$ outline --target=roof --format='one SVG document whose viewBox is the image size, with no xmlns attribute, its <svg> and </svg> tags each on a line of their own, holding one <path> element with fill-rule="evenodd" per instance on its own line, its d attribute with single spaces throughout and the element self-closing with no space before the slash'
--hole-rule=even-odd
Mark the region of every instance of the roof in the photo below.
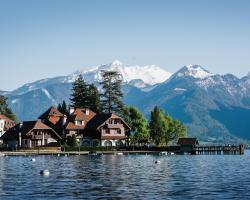
<svg viewBox="0 0 250 200">
<path fill-rule="evenodd" d="M 4 124 L 4 130 L 6 131 L 15 125 L 15 121 L 12 120 L 4 115 L 0 114 L 0 121 L 1 119 L 5 121 Z"/>
<path fill-rule="evenodd" d="M 75 130 L 80 129 L 84 129 L 86 125 L 86 124 L 97 114 L 89 109 L 83 109 L 77 108 L 68 118 L 65 126 L 67 130 L 68 129 L 73 129 Z M 84 125 L 75 125 L 75 121 L 77 120 L 84 121 Z"/>
<path fill-rule="evenodd" d="M 59 138 L 57 139 L 61 139 L 61 137 L 51 128 L 43 123 L 39 120 L 35 121 L 25 121 L 16 125 L 8 130 L 8 131 L 0 138 L 6 140 L 17 139 L 20 132 L 21 132 L 22 136 L 27 136 L 27 134 L 33 130 L 50 130 Z"/>
<path fill-rule="evenodd" d="M 58 110 L 56 107 L 52 106 L 51 106 L 48 110 L 43 113 L 38 119 L 48 119 L 49 116 L 54 116 L 61 117 L 64 115 L 59 111 Z"/>
<path fill-rule="evenodd" d="M 112 118 L 115 119 L 120 119 L 129 130 L 130 128 L 122 118 L 112 113 L 102 113 L 100 114 L 96 114 L 91 121 L 87 124 L 86 129 L 91 130 L 95 130 L 97 129 L 102 125 L 108 120 Z"/>
<path fill-rule="evenodd" d="M 197 139 L 198 138 L 179 138 L 177 144 L 182 145 L 198 145 L 199 143 Z"/>
</svg>

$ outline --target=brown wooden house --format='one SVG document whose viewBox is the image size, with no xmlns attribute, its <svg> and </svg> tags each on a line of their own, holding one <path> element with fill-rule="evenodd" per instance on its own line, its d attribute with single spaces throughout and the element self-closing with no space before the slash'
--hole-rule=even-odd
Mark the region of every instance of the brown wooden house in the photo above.
<svg viewBox="0 0 250 200">
<path fill-rule="evenodd" d="M 39 120 L 35 121 L 28 121 L 22 122 L 11 128 L 4 134 L 1 138 L 6 146 L 7 147 L 13 149 L 18 148 L 16 147 L 23 148 L 31 148 L 35 147 L 51 145 L 56 143 L 62 139 L 52 128 L 46 125 Z"/>
<path fill-rule="evenodd" d="M 198 138 L 179 138 L 177 144 L 180 145 L 180 152 L 183 153 L 193 153 L 194 151 L 196 146 L 200 144 L 199 143 L 197 139 Z"/>
<path fill-rule="evenodd" d="M 82 145 L 87 146 L 87 145 L 92 146 L 122 146 L 126 145 L 126 142 L 127 134 L 130 129 L 130 128 L 122 118 L 116 115 L 111 113 L 107 114 L 96 114 L 90 121 L 87 125 L 84 131 L 84 136 L 83 140 Z"/>
</svg>

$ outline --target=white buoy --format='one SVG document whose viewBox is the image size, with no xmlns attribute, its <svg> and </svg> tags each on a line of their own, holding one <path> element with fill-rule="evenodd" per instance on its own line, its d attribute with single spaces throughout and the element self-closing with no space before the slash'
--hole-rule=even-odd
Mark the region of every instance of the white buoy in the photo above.
<svg viewBox="0 0 250 200">
<path fill-rule="evenodd" d="M 155 163 L 156 164 L 160 164 L 160 160 L 156 160 Z"/>
<path fill-rule="evenodd" d="M 119 152 L 115 155 L 123 155 L 123 153 L 121 152 Z"/>
<path fill-rule="evenodd" d="M 41 169 L 40 174 L 44 176 L 48 176 L 50 174 L 49 170 L 45 169 L 47 170 L 42 170 Z"/>
<path fill-rule="evenodd" d="M 37 160 L 34 158 L 32 158 L 31 161 L 34 162 Z"/>
</svg>

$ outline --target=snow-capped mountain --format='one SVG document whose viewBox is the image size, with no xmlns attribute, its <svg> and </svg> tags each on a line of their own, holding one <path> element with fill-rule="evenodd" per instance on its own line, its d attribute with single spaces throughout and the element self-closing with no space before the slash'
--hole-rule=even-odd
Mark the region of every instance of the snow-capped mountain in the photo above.
<svg viewBox="0 0 250 200">
<path fill-rule="evenodd" d="M 250 141 L 250 106 L 250 74 L 242 78 L 239 78 L 231 74 L 222 75 L 209 73 L 209 71 L 198 65 L 188 65 L 183 67 L 175 73 L 172 74 L 154 65 L 142 66 L 127 66 L 118 61 L 112 63 L 91 68 L 87 70 L 80 70 L 69 75 L 46 79 L 27 84 L 11 92 L 4 93 L 8 98 L 10 106 L 21 120 L 28 120 L 35 119 L 51 105 L 56 105 L 64 100 L 69 103 L 70 94 L 73 81 L 81 74 L 87 82 L 98 83 L 101 79 L 101 74 L 102 70 L 115 70 L 119 72 L 123 81 L 124 100 L 126 104 L 136 106 L 148 117 L 154 106 L 159 106 L 167 112 L 187 125 L 190 136 L 195 136 L 205 141 L 230 142 L 242 138 Z"/>
<path fill-rule="evenodd" d="M 213 74 L 209 72 L 200 66 L 198 65 L 186 65 L 174 74 L 173 77 L 187 77 L 187 76 L 199 79 L 203 79 L 208 77 L 213 76 Z"/>
<path fill-rule="evenodd" d="M 85 81 L 91 83 L 96 83 L 101 81 L 101 75 L 102 71 L 117 71 L 121 74 L 121 78 L 124 84 L 129 84 L 139 88 L 145 88 L 152 86 L 156 84 L 161 83 L 168 79 L 171 75 L 171 73 L 155 65 L 141 66 L 137 65 L 133 66 L 126 66 L 121 62 L 115 59 L 112 63 L 88 68 L 88 70 L 79 70 L 67 76 L 63 76 L 52 78 L 42 79 L 35 82 L 26 84 L 18 89 L 13 91 L 16 94 L 23 94 L 28 91 L 32 91 L 38 89 L 43 89 L 52 84 L 65 83 L 65 84 L 74 82 L 77 77 L 81 74 L 83 75 Z"/>
<path fill-rule="evenodd" d="M 84 77 L 86 81 L 91 82 L 97 82 L 101 81 L 101 75 L 102 71 L 118 71 L 121 75 L 121 77 L 124 83 L 130 83 L 134 81 L 132 80 L 140 80 L 146 85 L 153 85 L 164 82 L 166 80 L 171 76 L 171 73 L 155 65 L 139 66 L 140 65 L 130 66 L 126 66 L 121 62 L 117 60 L 116 60 L 111 63 L 105 65 L 101 65 L 97 67 L 93 67 L 89 70 L 84 70 L 78 71 L 69 76 L 68 75 L 67 81 L 72 83 L 79 74 L 83 74 Z M 140 84 L 139 87 L 141 86 Z"/>
</svg>

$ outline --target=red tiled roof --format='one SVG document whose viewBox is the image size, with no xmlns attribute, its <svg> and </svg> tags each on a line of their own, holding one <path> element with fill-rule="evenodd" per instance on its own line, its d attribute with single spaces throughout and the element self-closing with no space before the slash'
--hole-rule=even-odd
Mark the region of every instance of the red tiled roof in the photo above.
<svg viewBox="0 0 250 200">
<path fill-rule="evenodd" d="M 81 129 L 80 130 L 84 129 L 86 125 L 96 114 L 97 113 L 95 113 L 89 109 L 88 108 L 88 112 L 87 109 L 82 109 L 78 108 L 68 117 L 65 127 L 67 128 L 65 129 L 71 130 L 69 129 L 77 130 Z M 75 125 L 75 121 L 77 120 L 84 121 L 84 125 Z M 86 113 L 89 112 L 89 114 Z"/>
<path fill-rule="evenodd" d="M 0 119 L 3 119 L 5 121 L 4 126 L 4 130 L 6 131 L 12 127 L 15 126 L 15 122 L 9 118 L 4 115 L 0 114 Z"/>
<path fill-rule="evenodd" d="M 86 129 L 89 130 L 95 130 L 97 129 L 108 120 L 112 118 L 115 119 L 120 119 L 129 130 L 130 128 L 122 118 L 112 113 L 102 113 L 100 114 L 96 114 L 91 121 L 87 124 Z"/>
<path fill-rule="evenodd" d="M 50 115 L 51 116 L 61 117 L 64 115 L 59 111 L 58 110 L 56 107 L 53 106 L 51 107 L 40 116 L 39 119 L 48 119 Z"/>
</svg>

